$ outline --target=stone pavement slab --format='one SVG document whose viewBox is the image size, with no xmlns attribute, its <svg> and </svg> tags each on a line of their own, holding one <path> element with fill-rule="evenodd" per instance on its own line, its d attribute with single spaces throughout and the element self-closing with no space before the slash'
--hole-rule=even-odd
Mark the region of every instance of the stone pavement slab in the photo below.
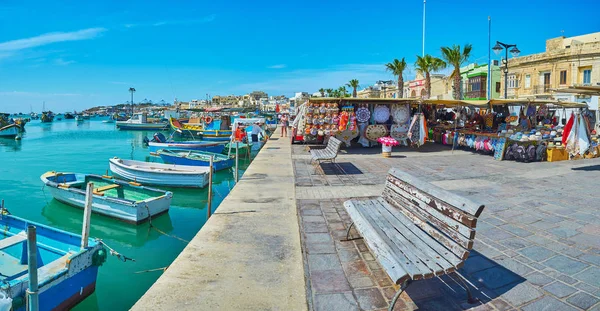
<svg viewBox="0 0 600 311">
<path fill-rule="evenodd" d="M 422 152 L 416 149 L 394 148 L 394 158 L 382 158 L 377 148 L 352 148 L 342 150 L 336 161 L 353 170 L 347 175 L 344 170 L 331 167 L 320 168 L 308 164 L 305 146 L 293 146 L 294 171 L 296 175 L 296 196 L 299 209 L 317 200 L 322 211 L 324 221 L 334 244 L 328 244 L 328 254 L 337 256 L 351 291 L 343 290 L 335 294 L 350 301 L 348 305 L 367 310 L 376 310 L 380 306 L 372 303 L 373 296 L 365 301 L 363 293 L 370 293 L 379 299 L 379 292 L 388 303 L 395 292 L 390 280 L 361 240 L 339 243 L 339 238 L 350 221 L 343 207 L 343 201 L 350 198 L 378 196 L 383 188 L 387 171 L 392 167 L 397 167 L 417 177 L 487 205 L 479 220 L 474 251 L 460 272 L 476 287 L 472 289 L 481 302 L 477 305 L 465 304 L 465 292 L 461 285 L 447 277 L 414 282 L 402 296 L 397 310 L 587 310 L 600 310 L 600 211 L 600 195 L 594 186 L 597 182 L 598 171 L 580 169 L 588 167 L 600 167 L 600 159 L 546 163 L 519 163 L 507 161 L 496 162 L 489 156 L 461 150 L 453 151 L 435 146 Z M 315 247 L 305 234 L 314 233 L 309 226 L 301 226 L 303 250 L 310 252 Z M 307 298 L 316 302 L 321 293 L 309 291 Z M 306 223 L 307 216 L 300 216 L 300 223 Z M 307 282 L 313 281 L 308 273 Z"/>
</svg>

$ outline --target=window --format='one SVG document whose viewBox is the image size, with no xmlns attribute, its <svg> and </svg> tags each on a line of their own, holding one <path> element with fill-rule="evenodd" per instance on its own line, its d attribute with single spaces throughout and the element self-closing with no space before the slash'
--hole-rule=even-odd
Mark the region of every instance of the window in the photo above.
<svg viewBox="0 0 600 311">
<path fill-rule="evenodd" d="M 565 70 L 561 71 L 560 72 L 560 85 L 566 85 L 567 83 L 567 71 Z"/>
<path fill-rule="evenodd" d="M 529 74 L 525 76 L 525 88 L 530 88 L 531 86 L 531 77 Z"/>
<path fill-rule="evenodd" d="M 496 82 L 495 89 L 495 91 L 499 93 L 501 89 L 501 84 L 500 82 Z"/>
<path fill-rule="evenodd" d="M 583 71 L 583 83 L 586 84 L 590 84 L 591 82 L 591 69 L 587 69 Z"/>
<path fill-rule="evenodd" d="M 518 80 L 516 76 L 517 75 L 509 75 L 508 78 L 508 88 L 518 88 L 519 86 Z"/>
</svg>

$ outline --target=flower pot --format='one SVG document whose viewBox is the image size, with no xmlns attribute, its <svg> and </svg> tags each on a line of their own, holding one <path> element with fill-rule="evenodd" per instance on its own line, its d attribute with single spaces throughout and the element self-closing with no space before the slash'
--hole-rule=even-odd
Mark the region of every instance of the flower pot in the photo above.
<svg viewBox="0 0 600 311">
<path fill-rule="evenodd" d="M 392 147 L 393 146 L 389 145 L 382 144 L 382 155 L 387 158 L 391 156 L 392 148 Z"/>
</svg>

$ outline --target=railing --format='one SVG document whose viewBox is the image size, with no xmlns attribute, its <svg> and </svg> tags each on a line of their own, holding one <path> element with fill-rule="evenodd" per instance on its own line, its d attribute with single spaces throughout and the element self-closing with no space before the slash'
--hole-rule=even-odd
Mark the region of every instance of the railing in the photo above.
<svg viewBox="0 0 600 311">
<path fill-rule="evenodd" d="M 538 85 L 534 86 L 534 93 L 537 94 L 541 94 L 550 93 L 551 91 L 551 85 L 549 84 L 544 84 L 542 85 Z"/>
<path fill-rule="evenodd" d="M 464 97 L 467 98 L 486 98 L 486 90 L 480 90 L 478 91 L 468 91 L 465 95 Z"/>
</svg>

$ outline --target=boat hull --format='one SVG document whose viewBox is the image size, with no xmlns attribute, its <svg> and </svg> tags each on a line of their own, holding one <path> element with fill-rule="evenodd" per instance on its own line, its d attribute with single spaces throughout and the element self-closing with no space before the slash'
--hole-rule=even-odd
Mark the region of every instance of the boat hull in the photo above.
<svg viewBox="0 0 600 311">
<path fill-rule="evenodd" d="M 36 225 L 38 262 L 39 310 L 45 311 L 56 310 L 66 310 L 72 308 L 94 292 L 99 267 L 104 261 L 98 259 L 101 250 L 106 252 L 102 244 L 93 239 L 89 239 L 87 248 L 80 250 L 81 236 L 70 233 L 13 216 L 8 215 L 1 218 L 0 223 L 6 229 L 0 235 L 0 240 L 17 235 L 24 234 L 28 225 Z M 29 277 L 27 273 L 26 250 L 27 243 L 25 239 L 23 241 L 3 249 L 4 254 L 0 260 L 5 273 L 9 270 L 9 275 L 3 275 L 3 281 L 0 285 L 0 292 L 13 299 L 13 310 L 26 311 L 25 303 Z"/>
<path fill-rule="evenodd" d="M 127 121 L 117 121 L 116 124 L 117 128 L 121 130 L 149 130 L 147 131 L 154 130 L 162 130 L 167 128 L 168 124 L 166 123 L 147 123 L 143 124 L 127 123 Z"/>
<path fill-rule="evenodd" d="M 109 166 L 112 173 L 124 179 L 138 182 L 143 184 L 176 187 L 203 188 L 208 184 L 208 174 L 207 172 L 192 174 L 174 174 L 136 170 L 118 163 L 114 158 L 109 161 Z"/>
<path fill-rule="evenodd" d="M 210 165 L 209 161 L 179 157 L 161 153 L 158 154 L 164 162 L 170 164 L 192 166 L 203 166 L 207 167 Z M 234 165 L 234 158 L 228 158 L 228 159 L 216 161 L 213 161 L 213 167 L 215 171 L 218 171 L 230 168 Z"/>
<path fill-rule="evenodd" d="M 92 195 L 92 212 L 96 214 L 107 216 L 127 223 L 138 224 L 145 222 L 150 218 L 168 212 L 172 198 L 172 193 L 167 191 L 163 191 L 140 186 L 137 188 L 148 189 L 164 193 L 163 195 L 149 198 L 148 199 L 136 201 L 111 197 L 110 196 Z M 83 209 L 85 206 L 85 191 L 74 188 L 65 188 L 54 182 L 49 181 L 45 178 L 49 173 L 45 173 L 41 178 L 48 188 L 52 196 L 58 201 L 65 204 Z M 118 184 L 124 187 L 134 187 L 125 182 L 114 180 L 113 183 Z"/>
<path fill-rule="evenodd" d="M 19 125 L 15 124 L 11 124 L 0 128 L 0 137 L 5 137 L 13 138 L 17 136 L 21 131 L 21 129 Z"/>
<path fill-rule="evenodd" d="M 203 151 L 216 153 L 220 153 L 224 150 L 225 146 L 224 144 L 201 142 L 203 143 L 184 143 L 186 142 L 178 143 L 175 142 L 171 143 L 162 143 L 148 142 L 148 148 L 150 152 L 156 152 L 161 149 L 173 150 L 177 149 L 180 150 Z"/>
</svg>

